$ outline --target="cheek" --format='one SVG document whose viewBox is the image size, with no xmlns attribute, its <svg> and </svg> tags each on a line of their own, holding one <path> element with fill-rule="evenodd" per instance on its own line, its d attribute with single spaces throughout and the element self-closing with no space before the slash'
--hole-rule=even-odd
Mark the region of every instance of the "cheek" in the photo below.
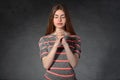
<svg viewBox="0 0 120 80">
<path fill-rule="evenodd" d="M 66 19 L 64 19 L 63 21 L 64 25 L 66 23 Z"/>
<path fill-rule="evenodd" d="M 53 19 L 53 20 L 54 25 L 57 21 L 56 19 Z"/>
</svg>

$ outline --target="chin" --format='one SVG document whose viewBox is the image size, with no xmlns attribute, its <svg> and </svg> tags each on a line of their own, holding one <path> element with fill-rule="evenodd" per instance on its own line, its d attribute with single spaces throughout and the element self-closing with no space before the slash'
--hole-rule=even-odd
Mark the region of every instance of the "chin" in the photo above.
<svg viewBox="0 0 120 80">
<path fill-rule="evenodd" d="M 60 29 L 64 28 L 64 26 L 58 26 L 57 24 L 57 28 L 61 28 Z"/>
<path fill-rule="evenodd" d="M 57 26 L 57 28 L 61 29 L 65 28 L 62 26 Z"/>
</svg>

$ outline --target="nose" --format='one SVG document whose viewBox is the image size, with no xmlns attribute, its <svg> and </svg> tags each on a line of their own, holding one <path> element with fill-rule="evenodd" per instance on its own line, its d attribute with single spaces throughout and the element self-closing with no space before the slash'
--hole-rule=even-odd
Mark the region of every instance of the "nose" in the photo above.
<svg viewBox="0 0 120 80">
<path fill-rule="evenodd" d="M 60 18 L 59 16 L 58 21 L 61 22 L 62 20 L 61 16 Z"/>
</svg>

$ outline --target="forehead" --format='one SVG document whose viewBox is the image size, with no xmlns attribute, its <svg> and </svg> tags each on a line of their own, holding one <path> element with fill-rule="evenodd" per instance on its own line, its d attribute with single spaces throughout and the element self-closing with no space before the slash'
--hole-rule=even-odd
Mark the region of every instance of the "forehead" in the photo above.
<svg viewBox="0 0 120 80">
<path fill-rule="evenodd" d="M 65 14 L 63 10 L 57 10 L 54 15 L 65 15 Z"/>
</svg>

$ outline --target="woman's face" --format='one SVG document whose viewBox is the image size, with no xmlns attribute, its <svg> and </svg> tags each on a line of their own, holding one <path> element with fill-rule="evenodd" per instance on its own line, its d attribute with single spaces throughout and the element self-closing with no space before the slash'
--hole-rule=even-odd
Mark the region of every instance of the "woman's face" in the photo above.
<svg viewBox="0 0 120 80">
<path fill-rule="evenodd" d="M 66 19 L 65 14 L 63 10 L 57 10 L 54 15 L 53 22 L 55 27 L 58 28 L 62 28 L 63 29 L 65 25 L 66 21 Z"/>
</svg>

